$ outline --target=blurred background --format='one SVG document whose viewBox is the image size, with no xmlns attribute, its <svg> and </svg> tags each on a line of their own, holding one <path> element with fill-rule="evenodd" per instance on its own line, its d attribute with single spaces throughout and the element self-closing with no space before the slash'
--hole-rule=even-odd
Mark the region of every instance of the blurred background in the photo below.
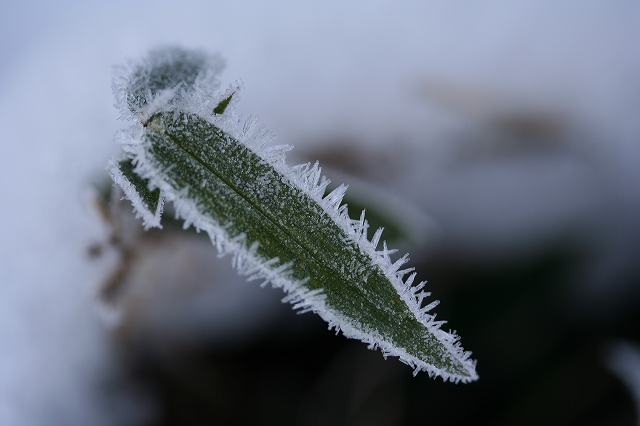
<svg viewBox="0 0 640 426">
<path fill-rule="evenodd" d="M 165 425 L 173 424 L 340 425 L 467 424 L 516 425 L 632 425 L 640 423 L 640 90 L 640 4 L 636 1 L 383 1 L 147 2 L 109 1 L 0 2 L 0 224 L 0 425 Z M 144 232 L 128 206 L 111 187 L 105 168 L 117 148 L 112 135 L 125 124 L 118 120 L 110 87 L 112 67 L 163 43 L 219 51 L 226 59 L 225 81 L 245 84 L 238 108 L 274 131 L 279 141 L 297 146 L 289 162 L 319 160 L 329 176 L 352 185 L 348 200 L 352 216 L 366 205 L 372 222 L 386 226 L 394 246 L 410 251 L 420 277 L 429 280 L 434 296 L 442 301 L 438 311 L 478 361 L 479 382 L 460 386 L 411 374 L 410 368 L 330 332 L 318 317 L 293 313 L 278 291 L 242 281 L 202 235 L 183 231 L 167 217 L 164 231 Z"/>
</svg>

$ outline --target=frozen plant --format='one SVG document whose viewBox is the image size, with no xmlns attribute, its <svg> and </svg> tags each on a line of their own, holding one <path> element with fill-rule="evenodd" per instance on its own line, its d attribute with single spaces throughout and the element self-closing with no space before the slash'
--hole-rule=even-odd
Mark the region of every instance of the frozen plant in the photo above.
<svg viewBox="0 0 640 426">
<path fill-rule="evenodd" d="M 350 219 L 346 205 L 341 202 L 348 187 L 341 185 L 325 195 L 329 180 L 323 176 L 318 163 L 287 166 L 284 156 L 291 146 L 272 145 L 270 134 L 248 121 L 241 119 L 235 111 L 238 86 L 220 92 L 217 76 L 223 66 L 220 58 L 203 52 L 176 48 L 162 48 L 150 52 L 144 59 L 121 68 L 114 82 L 114 91 L 123 116 L 134 123 L 119 134 L 122 156 L 110 164 L 110 174 L 131 201 L 146 227 L 159 227 L 164 200 L 172 204 L 177 217 L 184 221 L 184 228 L 192 226 L 207 233 L 221 256 L 230 253 L 234 267 L 242 275 L 282 289 L 295 310 L 316 313 L 328 323 L 329 328 L 381 350 L 384 356 L 394 356 L 413 368 L 416 375 L 420 371 L 455 382 L 469 382 L 477 379 L 474 362 L 462 348 L 457 335 L 442 329 L 443 323 L 431 312 L 439 301 L 426 301 L 431 294 L 425 290 L 425 282 L 417 282 L 414 268 L 407 266 L 409 255 L 393 258 L 396 251 L 387 247 L 380 228 L 371 234 L 363 211 L 357 219 Z"/>
</svg>

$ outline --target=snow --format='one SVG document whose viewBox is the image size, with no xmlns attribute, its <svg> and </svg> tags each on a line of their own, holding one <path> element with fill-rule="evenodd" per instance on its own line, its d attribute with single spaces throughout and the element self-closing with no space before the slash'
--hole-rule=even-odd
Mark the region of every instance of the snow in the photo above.
<svg viewBox="0 0 640 426">
<path fill-rule="evenodd" d="M 66 51 L 58 46 L 52 49 L 30 53 L 0 84 L 3 94 L 0 100 L 0 126 L 3 130 L 0 154 L 4 160 L 0 189 L 5 206 L 0 214 L 4 226 L 0 240 L 0 348 L 0 423 L 4 425 L 45 425 L 53 419 L 62 424 L 112 424 L 120 415 L 136 417 L 135 412 L 118 405 L 122 402 L 97 397 L 97 390 L 113 371 L 106 332 L 93 310 L 95 290 L 102 275 L 109 268 L 110 258 L 95 262 L 88 261 L 87 246 L 105 237 L 98 216 L 91 204 L 90 184 L 99 175 L 111 149 L 104 135 L 115 130 L 115 115 L 109 101 L 109 86 L 101 89 L 93 79 L 109 78 L 109 71 L 92 61 L 75 61 L 82 50 Z M 124 391 L 122 399 L 133 396 Z"/>
</svg>

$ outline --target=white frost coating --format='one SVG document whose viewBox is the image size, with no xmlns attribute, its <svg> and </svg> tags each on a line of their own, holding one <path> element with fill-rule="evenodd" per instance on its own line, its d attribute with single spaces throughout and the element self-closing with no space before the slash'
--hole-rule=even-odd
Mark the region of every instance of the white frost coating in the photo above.
<svg viewBox="0 0 640 426">
<path fill-rule="evenodd" d="M 258 279 L 284 291 L 288 295 L 282 300 L 292 303 L 294 308 L 315 313 L 328 323 L 329 329 L 334 329 L 349 338 L 357 339 L 367 343 L 370 349 L 380 348 L 384 357 L 395 356 L 414 370 L 414 376 L 423 370 L 431 377 L 437 377 L 457 383 L 477 380 L 476 363 L 462 347 L 455 331 L 446 332 L 440 328 L 447 322 L 436 320 L 436 315 L 428 313 L 439 303 L 435 300 L 423 307 L 423 302 L 431 293 L 423 291 L 426 281 L 413 286 L 416 275 L 413 268 L 400 269 L 410 260 L 407 254 L 392 262 L 391 255 L 397 251 L 387 248 L 386 242 L 378 249 L 383 229 L 377 229 L 370 241 L 367 236 L 369 225 L 363 212 L 358 220 L 349 218 L 347 207 L 342 201 L 347 189 L 347 185 L 341 185 L 325 196 L 325 192 L 330 181 L 322 173 L 318 163 L 287 166 L 285 154 L 293 147 L 286 145 L 271 145 L 274 135 L 256 124 L 254 119 L 243 119 L 236 111 L 238 86 L 212 96 L 218 85 L 206 87 L 206 81 L 198 79 L 195 90 L 164 102 L 157 97 L 150 100 L 149 105 L 154 105 L 154 112 L 174 109 L 197 114 L 233 137 L 270 164 L 294 186 L 301 190 L 319 205 L 344 233 L 347 239 L 357 245 L 383 273 L 420 323 L 435 336 L 449 354 L 462 365 L 467 375 L 457 375 L 428 364 L 388 341 L 373 330 L 361 330 L 347 318 L 326 305 L 324 296 L 318 291 L 312 291 L 304 287 L 304 283 L 293 278 L 288 265 L 280 264 L 278 259 L 264 259 L 257 254 L 257 243 L 247 241 L 244 235 L 231 238 L 223 226 L 204 214 L 197 204 L 182 192 L 176 192 L 169 183 L 164 172 L 147 153 L 143 127 L 139 124 L 122 134 L 127 139 L 122 141 L 123 148 L 134 161 L 136 173 L 149 180 L 150 188 L 159 188 L 166 199 L 174 203 L 177 216 L 184 220 L 185 228 L 192 226 L 207 233 L 221 255 L 231 254 L 233 266 L 250 280 Z M 223 115 L 213 115 L 213 108 L 232 91 L 235 95 Z M 119 84 L 126 88 L 126 79 Z M 121 96 L 118 101 L 127 100 Z M 143 115 L 149 117 L 148 111 Z"/>
<path fill-rule="evenodd" d="M 153 212 L 148 208 L 136 189 L 126 177 L 122 173 L 115 161 L 111 161 L 108 168 L 109 173 L 113 180 L 123 191 L 126 198 L 132 203 L 136 216 L 142 219 L 145 230 L 155 227 L 156 228 L 162 228 L 161 223 L 161 219 L 164 203 L 164 198 L 160 195 L 155 211 Z"/>
</svg>

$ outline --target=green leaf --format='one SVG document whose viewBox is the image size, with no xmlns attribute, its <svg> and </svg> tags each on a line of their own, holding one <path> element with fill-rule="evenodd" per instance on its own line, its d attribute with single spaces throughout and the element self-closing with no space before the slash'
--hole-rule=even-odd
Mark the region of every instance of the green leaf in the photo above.
<svg viewBox="0 0 640 426">
<path fill-rule="evenodd" d="M 341 202 L 347 187 L 342 185 L 325 195 L 329 180 L 323 177 L 317 163 L 291 167 L 286 164 L 283 153 L 288 147 L 266 147 L 263 143 L 263 133 L 247 130 L 246 126 L 235 127 L 235 120 L 224 117 L 194 113 L 192 104 L 187 101 L 183 107 L 174 104 L 156 111 L 131 133 L 123 148 L 136 165 L 133 172 L 148 182 L 147 188 L 157 188 L 168 201 L 173 202 L 177 216 L 190 225 L 207 232 L 221 254 L 229 253 L 236 268 L 250 279 L 260 279 L 284 290 L 296 310 L 316 312 L 333 328 L 352 338 L 356 338 L 413 367 L 415 373 L 423 371 L 446 380 L 466 382 L 476 380 L 475 363 L 461 347 L 457 336 L 441 329 L 442 324 L 430 312 L 438 302 L 424 300 L 431 294 L 424 291 L 425 281 L 415 285 L 416 273 L 406 266 L 408 255 L 392 260 L 394 252 L 381 243 L 381 228 L 370 237 L 364 211 L 358 220 L 349 219 L 347 206 Z"/>
</svg>

